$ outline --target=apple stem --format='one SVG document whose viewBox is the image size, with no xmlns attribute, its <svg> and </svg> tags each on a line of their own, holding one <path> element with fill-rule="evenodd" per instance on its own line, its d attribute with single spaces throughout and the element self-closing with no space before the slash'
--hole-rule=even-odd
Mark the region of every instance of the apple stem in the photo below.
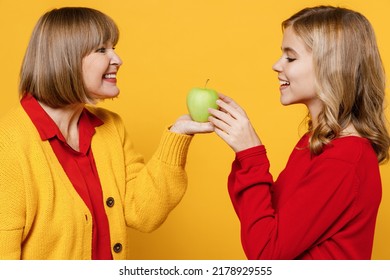
<svg viewBox="0 0 390 280">
<path fill-rule="evenodd" d="M 206 88 L 207 85 L 210 79 L 207 79 L 204 87 Z"/>
</svg>

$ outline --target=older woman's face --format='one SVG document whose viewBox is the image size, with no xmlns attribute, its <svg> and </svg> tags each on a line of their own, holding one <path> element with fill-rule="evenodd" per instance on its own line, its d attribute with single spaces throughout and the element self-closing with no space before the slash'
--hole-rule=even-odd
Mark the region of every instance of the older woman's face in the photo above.
<svg viewBox="0 0 390 280">
<path fill-rule="evenodd" d="M 96 100 L 116 97 L 119 93 L 119 89 L 117 86 L 117 73 L 122 63 L 121 59 L 116 53 L 112 45 L 105 45 L 98 48 L 87 56 L 83 58 L 82 65 L 83 80 L 89 95 Z"/>
</svg>

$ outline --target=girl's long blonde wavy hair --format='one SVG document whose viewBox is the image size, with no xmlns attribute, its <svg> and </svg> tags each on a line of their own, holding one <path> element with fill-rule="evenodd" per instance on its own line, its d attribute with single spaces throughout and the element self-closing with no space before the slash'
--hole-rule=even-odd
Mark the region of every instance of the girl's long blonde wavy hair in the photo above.
<svg viewBox="0 0 390 280">
<path fill-rule="evenodd" d="M 353 124 L 360 135 L 370 140 L 380 163 L 388 161 L 389 157 L 390 138 L 387 130 L 384 110 L 385 90 L 385 74 L 373 29 L 368 20 L 359 13 L 348 9 L 328 6 L 320 6 L 303 9 L 282 23 L 283 30 L 290 26 L 312 52 L 318 92 L 318 96 L 323 103 L 323 109 L 318 118 L 318 124 L 314 127 L 312 122 L 309 118 L 308 127 L 311 135 L 310 146 L 312 154 L 317 155 L 321 153 L 325 145 L 335 138 L 339 137 L 341 133 L 349 124 Z"/>
</svg>

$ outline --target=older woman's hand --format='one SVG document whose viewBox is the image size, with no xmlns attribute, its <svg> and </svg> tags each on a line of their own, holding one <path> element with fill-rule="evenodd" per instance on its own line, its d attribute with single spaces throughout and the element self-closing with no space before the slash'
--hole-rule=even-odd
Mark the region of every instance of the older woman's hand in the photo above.
<svg viewBox="0 0 390 280">
<path fill-rule="evenodd" d="M 209 133 L 214 131 L 214 127 L 210 122 L 206 122 L 202 123 L 193 121 L 189 115 L 181 115 L 176 121 L 170 129 L 171 133 L 172 132 L 183 134 L 191 135 L 199 133 Z"/>
</svg>

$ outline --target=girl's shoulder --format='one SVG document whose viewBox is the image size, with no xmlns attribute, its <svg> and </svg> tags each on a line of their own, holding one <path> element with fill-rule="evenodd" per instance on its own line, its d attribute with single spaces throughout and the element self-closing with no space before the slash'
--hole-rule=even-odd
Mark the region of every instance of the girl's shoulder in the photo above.
<svg viewBox="0 0 390 280">
<path fill-rule="evenodd" d="M 362 161 L 372 161 L 377 163 L 377 157 L 375 152 L 372 146 L 370 141 L 366 138 L 357 136 L 346 136 L 332 140 L 324 149 L 322 156 L 324 158 L 330 158 L 337 159 L 353 163 L 356 163 Z"/>
</svg>

